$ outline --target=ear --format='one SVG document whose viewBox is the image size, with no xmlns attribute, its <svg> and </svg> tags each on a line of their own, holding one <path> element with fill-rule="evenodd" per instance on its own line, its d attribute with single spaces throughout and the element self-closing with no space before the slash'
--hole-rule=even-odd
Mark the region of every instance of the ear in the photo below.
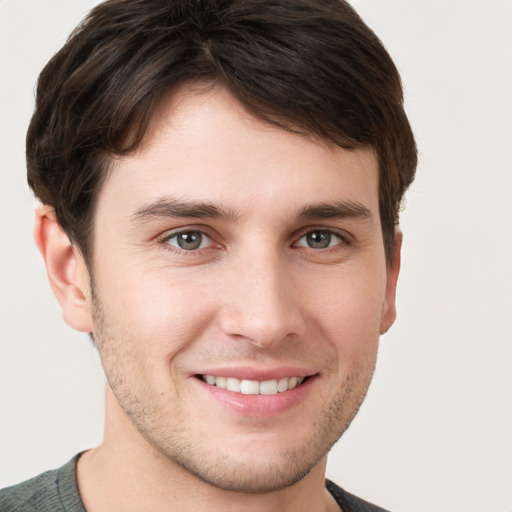
<svg viewBox="0 0 512 512">
<path fill-rule="evenodd" d="M 383 334 L 387 332 L 394 322 L 396 318 L 396 292 L 398 276 L 399 276 L 401 256 L 401 249 L 403 236 L 401 231 L 397 229 L 395 233 L 395 249 L 392 258 L 387 267 L 387 277 L 385 294 L 385 298 L 382 311 L 380 329 L 380 334 Z"/>
<path fill-rule="evenodd" d="M 50 207 L 42 205 L 36 209 L 34 232 L 34 236 L 36 244 L 43 257 L 46 267 L 50 285 L 60 305 L 65 322 L 74 329 L 84 332 L 92 333 L 92 323 L 89 275 L 85 262 L 79 251 L 72 246 L 68 238 L 57 221 L 54 211 Z"/>
</svg>

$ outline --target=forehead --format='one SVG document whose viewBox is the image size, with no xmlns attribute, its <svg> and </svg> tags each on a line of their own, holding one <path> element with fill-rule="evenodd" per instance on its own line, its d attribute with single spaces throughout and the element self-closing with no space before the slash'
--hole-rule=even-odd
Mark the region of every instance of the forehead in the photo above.
<svg viewBox="0 0 512 512">
<path fill-rule="evenodd" d="M 110 174 L 99 196 L 98 209 L 107 208 L 125 215 L 166 196 L 189 200 L 220 203 L 243 216 L 258 208 L 270 215 L 280 211 L 296 211 L 308 203 L 349 201 L 361 203 L 378 218 L 378 177 L 376 156 L 370 148 L 346 150 L 325 141 L 296 134 L 270 125 L 254 117 L 223 87 L 199 90 L 190 86 L 182 88 L 164 100 L 156 110 L 143 143 L 135 154 L 113 160 Z"/>
</svg>

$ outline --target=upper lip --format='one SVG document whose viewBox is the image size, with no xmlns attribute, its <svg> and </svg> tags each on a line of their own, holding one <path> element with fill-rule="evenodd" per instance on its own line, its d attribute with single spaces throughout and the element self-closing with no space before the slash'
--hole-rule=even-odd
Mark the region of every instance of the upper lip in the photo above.
<svg viewBox="0 0 512 512">
<path fill-rule="evenodd" d="M 216 377 L 232 377 L 241 380 L 266 381 L 288 377 L 306 377 L 314 375 L 317 373 L 314 369 L 294 366 L 288 366 L 260 369 L 248 366 L 244 367 L 214 367 L 195 372 L 194 375 L 212 375 Z"/>
</svg>

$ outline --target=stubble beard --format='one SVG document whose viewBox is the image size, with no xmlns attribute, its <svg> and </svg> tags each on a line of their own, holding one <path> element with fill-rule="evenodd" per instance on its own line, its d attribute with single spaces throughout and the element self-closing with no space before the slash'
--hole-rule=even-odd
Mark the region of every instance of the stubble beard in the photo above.
<svg viewBox="0 0 512 512">
<path fill-rule="evenodd" d="M 120 406 L 133 426 L 158 457 L 164 457 L 170 465 L 195 477 L 207 484 L 225 491 L 260 494 L 274 492 L 294 485 L 306 476 L 327 454 L 348 427 L 357 413 L 364 399 L 373 375 L 375 359 L 363 368 L 359 366 L 340 383 L 338 390 L 321 415 L 317 419 L 306 418 L 305 421 L 313 421 L 310 438 L 304 440 L 299 448 L 284 448 L 277 453 L 271 453 L 266 461 L 256 466 L 242 454 L 231 454 L 226 447 L 207 447 L 199 445 L 184 425 L 170 425 L 165 413 L 158 405 L 157 396 L 144 396 L 144 390 L 150 389 L 142 385 L 137 386 L 136 378 L 126 378 L 131 373 L 120 360 L 126 344 L 133 345 L 133 340 L 128 341 L 129 334 L 117 328 L 107 314 L 97 296 L 93 295 L 93 311 L 95 323 L 94 340 L 98 349 L 109 385 Z M 179 400 L 172 411 L 173 417 L 183 417 Z"/>
</svg>

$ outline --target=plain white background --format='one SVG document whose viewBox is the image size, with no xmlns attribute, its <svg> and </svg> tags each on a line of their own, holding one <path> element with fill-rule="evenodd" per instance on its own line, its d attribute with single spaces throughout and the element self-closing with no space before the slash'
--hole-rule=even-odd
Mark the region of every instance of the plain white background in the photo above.
<svg viewBox="0 0 512 512">
<path fill-rule="evenodd" d="M 385 43 L 400 69 L 405 86 L 407 108 L 420 150 L 418 177 L 408 195 L 401 225 L 405 235 L 402 272 L 398 298 L 399 318 L 390 333 L 383 337 L 377 370 L 370 392 L 358 417 L 330 456 L 328 475 L 349 490 L 396 512 L 512 512 L 512 497 L 512 229 L 512 0 L 353 0 L 353 4 Z M 67 461 L 73 454 L 101 442 L 103 405 L 103 378 L 98 359 L 86 336 L 74 332 L 62 322 L 58 306 L 48 287 L 43 265 L 31 239 L 34 200 L 25 183 L 24 136 L 33 106 L 33 88 L 39 71 L 95 0 L 0 0 L 0 194 L 0 323 L 0 486 L 15 483 Z"/>
</svg>

